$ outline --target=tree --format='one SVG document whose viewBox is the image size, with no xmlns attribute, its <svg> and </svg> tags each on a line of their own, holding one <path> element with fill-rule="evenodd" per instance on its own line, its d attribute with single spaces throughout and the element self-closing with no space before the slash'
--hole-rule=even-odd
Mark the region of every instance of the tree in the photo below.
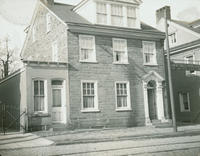
<svg viewBox="0 0 200 156">
<path fill-rule="evenodd" d="M 9 39 L 7 36 L 5 39 L 0 42 L 0 66 L 1 74 L 0 78 L 2 78 L 6 77 L 13 71 L 12 67 L 13 63 L 16 63 L 14 62 L 18 59 L 15 56 L 16 51 L 17 53 L 17 49 L 15 48 L 11 49 L 10 47 L 9 49 Z"/>
</svg>

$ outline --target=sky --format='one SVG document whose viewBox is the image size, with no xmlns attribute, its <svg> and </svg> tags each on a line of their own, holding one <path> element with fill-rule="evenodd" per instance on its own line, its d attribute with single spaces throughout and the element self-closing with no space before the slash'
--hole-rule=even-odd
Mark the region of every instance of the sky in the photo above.
<svg viewBox="0 0 200 156">
<path fill-rule="evenodd" d="M 4 37 L 9 35 L 10 39 L 11 38 L 10 42 L 12 47 L 16 47 L 21 48 L 23 44 L 25 36 L 24 29 L 28 26 L 32 16 L 34 8 L 35 8 L 36 0 L 0 0 L 0 35 L 0 39 L 4 38 Z M 142 21 L 146 23 L 155 27 L 155 14 L 156 10 L 168 4 L 171 8 L 172 19 L 176 19 L 190 21 L 196 20 L 196 19 L 200 18 L 200 0 L 143 0 L 143 2 L 140 9 L 140 16 Z M 65 3 L 72 4 L 74 5 L 81 1 L 79 0 L 56 0 L 54 1 Z"/>
</svg>

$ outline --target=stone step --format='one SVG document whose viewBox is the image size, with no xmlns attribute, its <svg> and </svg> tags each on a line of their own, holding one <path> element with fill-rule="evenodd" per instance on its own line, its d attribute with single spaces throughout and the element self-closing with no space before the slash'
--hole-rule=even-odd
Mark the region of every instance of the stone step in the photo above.
<svg viewBox="0 0 200 156">
<path fill-rule="evenodd" d="M 65 124 L 53 124 L 52 127 L 53 131 L 65 131 L 67 128 Z"/>
<path fill-rule="evenodd" d="M 168 122 L 161 122 L 161 120 L 152 120 L 152 125 L 156 128 L 167 128 L 172 127 L 172 123 L 170 121 Z"/>
</svg>

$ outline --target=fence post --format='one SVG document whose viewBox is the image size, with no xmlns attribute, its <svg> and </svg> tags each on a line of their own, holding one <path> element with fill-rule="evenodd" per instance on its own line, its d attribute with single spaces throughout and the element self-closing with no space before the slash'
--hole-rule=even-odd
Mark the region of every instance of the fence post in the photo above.
<svg viewBox="0 0 200 156">
<path fill-rule="evenodd" d="M 4 135 L 5 135 L 6 129 L 5 124 L 6 120 L 5 122 L 6 118 L 6 106 L 4 102 L 2 105 L 2 116 L 3 114 L 2 119 L 2 127 Z"/>
</svg>

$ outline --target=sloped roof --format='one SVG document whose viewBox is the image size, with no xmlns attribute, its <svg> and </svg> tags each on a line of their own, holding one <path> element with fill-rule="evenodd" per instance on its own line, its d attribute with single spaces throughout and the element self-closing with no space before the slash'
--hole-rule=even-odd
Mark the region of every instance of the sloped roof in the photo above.
<svg viewBox="0 0 200 156">
<path fill-rule="evenodd" d="M 79 15 L 75 12 L 74 13 L 73 8 L 76 6 L 66 4 L 56 3 L 53 5 L 48 5 L 47 7 L 53 12 L 62 20 L 66 23 L 70 23 L 85 24 L 90 24 L 94 25 L 93 24 L 86 20 L 86 19 Z M 144 30 L 151 31 L 160 32 L 160 31 L 142 22 L 141 23 L 141 29 Z"/>
<path fill-rule="evenodd" d="M 177 20 L 172 20 L 171 18 L 171 21 L 186 28 L 191 30 L 195 32 L 200 34 L 200 27 L 196 28 L 193 27 L 195 23 L 196 25 L 196 22 L 189 22 Z"/>
<path fill-rule="evenodd" d="M 84 18 L 79 15 L 73 11 L 71 10 L 75 7 L 73 5 L 69 5 L 65 4 L 56 3 L 53 5 L 48 5 L 47 7 L 52 11 L 62 20 L 66 23 L 78 23 L 89 24 L 91 23 Z"/>
</svg>

